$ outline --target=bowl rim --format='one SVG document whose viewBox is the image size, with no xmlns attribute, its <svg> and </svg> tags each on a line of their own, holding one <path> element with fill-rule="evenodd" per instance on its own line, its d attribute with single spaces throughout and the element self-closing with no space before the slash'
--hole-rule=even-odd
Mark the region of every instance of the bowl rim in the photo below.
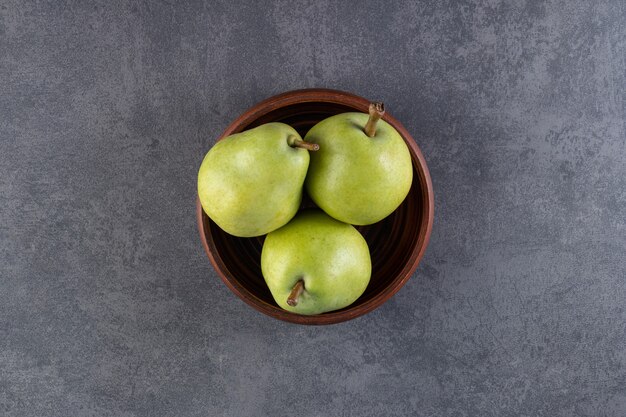
<svg viewBox="0 0 626 417">
<path fill-rule="evenodd" d="M 424 156 L 415 141 L 403 125 L 386 111 L 382 119 L 394 127 L 404 139 L 410 151 L 414 168 L 417 172 L 417 179 L 420 183 L 420 192 L 422 199 L 422 207 L 417 242 L 411 251 L 411 255 L 398 275 L 381 292 L 362 304 L 331 312 L 308 316 L 295 314 L 268 303 L 252 294 L 232 275 L 221 258 L 213 240 L 209 224 L 209 219 L 203 210 L 198 196 L 196 200 L 196 214 L 200 237 L 206 253 L 215 270 L 227 287 L 247 304 L 260 312 L 277 319 L 298 324 L 319 325 L 340 323 L 360 316 L 370 312 L 382 305 L 403 287 L 417 268 L 424 254 L 429 242 L 434 220 L 434 195 L 431 177 Z M 346 105 L 367 113 L 370 101 L 354 94 L 334 89 L 318 88 L 310 88 L 289 91 L 273 96 L 259 102 L 246 110 L 232 122 L 217 139 L 218 141 L 238 131 L 273 110 L 290 105 L 311 102 L 319 102 Z"/>
</svg>

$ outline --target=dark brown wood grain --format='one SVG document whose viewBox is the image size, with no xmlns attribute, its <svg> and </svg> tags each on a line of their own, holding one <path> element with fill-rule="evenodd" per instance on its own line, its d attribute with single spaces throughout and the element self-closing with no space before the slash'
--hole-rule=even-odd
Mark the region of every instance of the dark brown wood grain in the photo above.
<svg viewBox="0 0 626 417">
<path fill-rule="evenodd" d="M 434 198 L 431 179 L 425 160 L 418 146 L 402 124 L 386 112 L 382 118 L 392 125 L 402 136 L 408 145 L 413 162 L 414 177 L 410 192 L 401 206 L 388 217 L 373 225 L 357 227 L 368 243 L 372 259 L 372 278 L 364 294 L 353 304 L 341 310 L 312 316 L 297 315 L 284 310 L 276 305 L 261 274 L 260 260 L 263 238 L 237 238 L 224 232 L 207 217 L 197 199 L 197 219 L 202 243 L 212 264 L 225 284 L 248 305 L 269 316 L 292 323 L 317 325 L 338 323 L 358 317 L 375 309 L 392 297 L 408 280 L 416 269 L 429 241 L 434 217 Z M 250 108 L 229 125 L 218 139 L 269 122 L 282 122 L 292 125 L 303 137 L 314 124 L 325 118 L 342 112 L 355 111 L 367 113 L 370 102 L 363 98 L 349 93 L 326 89 L 308 89 L 287 92 L 267 99 Z M 305 200 L 302 205 L 310 205 L 311 201 Z"/>
</svg>

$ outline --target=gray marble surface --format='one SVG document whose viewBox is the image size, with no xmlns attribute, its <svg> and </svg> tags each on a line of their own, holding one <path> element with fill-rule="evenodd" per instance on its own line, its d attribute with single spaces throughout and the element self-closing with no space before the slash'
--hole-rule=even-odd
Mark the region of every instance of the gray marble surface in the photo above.
<svg viewBox="0 0 626 417">
<path fill-rule="evenodd" d="M 626 416 L 626 152 L 625 109 L 626 4 L 622 1 L 370 1 L 250 2 L 100 1 L 80 2 L 1 0 L 0 11 L 0 416 L 564 416 Z M 279 92 L 306 87 L 334 87 L 386 102 L 388 110 L 411 130 L 429 163 L 436 194 L 436 217 L 430 247 L 412 279 L 391 301 L 367 316 L 339 325 L 311 328 L 275 321 L 245 306 L 217 277 L 201 247 L 194 217 L 196 171 L 205 152 L 232 119 L 258 101 Z"/>
</svg>

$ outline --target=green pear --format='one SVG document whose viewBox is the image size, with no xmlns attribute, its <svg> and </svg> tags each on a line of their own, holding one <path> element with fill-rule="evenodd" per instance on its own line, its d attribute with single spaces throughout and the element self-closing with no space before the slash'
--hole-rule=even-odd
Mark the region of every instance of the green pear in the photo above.
<svg viewBox="0 0 626 417">
<path fill-rule="evenodd" d="M 305 315 L 318 314 L 343 308 L 351 304 L 361 296 L 369 283 L 371 272 L 371 260 L 368 246 L 364 238 L 353 226 L 336 220 L 316 208 L 300 212 L 285 226 L 267 235 L 262 248 L 261 261 L 262 273 L 276 303 L 285 310 Z"/>
<path fill-rule="evenodd" d="M 305 143 L 295 129 L 283 123 L 268 123 L 243 132 L 231 135 L 217 142 L 206 155 L 200 167 L 198 175 L 198 195 L 205 213 L 224 231 L 237 237 L 250 237 L 263 235 L 283 226 L 296 214 L 301 202 L 303 186 L 310 158 L 307 150 L 316 150 L 319 146 Z"/>
<path fill-rule="evenodd" d="M 403 202 L 411 187 L 413 173 L 411 156 L 407 146 L 400 134 L 388 123 L 381 119 L 385 109 L 381 103 L 372 103 L 369 114 L 349 112 L 335 115 L 323 120 L 312 127 L 305 137 L 305 141 L 320 145 L 320 151 L 311 155 L 309 170 L 305 182 L 305 187 L 312 200 L 329 215 L 344 222 L 356 225 L 366 225 L 376 223 L 389 215 Z"/>
</svg>

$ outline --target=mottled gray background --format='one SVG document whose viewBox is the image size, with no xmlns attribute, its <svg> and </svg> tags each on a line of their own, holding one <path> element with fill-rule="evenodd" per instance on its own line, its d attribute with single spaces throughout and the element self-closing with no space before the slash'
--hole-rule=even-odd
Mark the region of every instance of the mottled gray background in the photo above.
<svg viewBox="0 0 626 417">
<path fill-rule="evenodd" d="M 622 416 L 626 415 L 626 156 L 625 107 L 626 4 L 622 1 L 411 1 L 212 2 L 80 2 L 0 0 L 0 416 Z M 247 307 L 218 280 L 201 247 L 194 216 L 196 171 L 204 154 L 228 123 L 249 106 L 273 94 L 302 87 L 332 87 L 385 101 L 390 112 L 413 133 L 429 164 L 436 193 L 436 219 L 429 249 L 413 278 L 390 302 L 367 316 L 336 326 L 309 328 L 275 321 Z"/>
</svg>

